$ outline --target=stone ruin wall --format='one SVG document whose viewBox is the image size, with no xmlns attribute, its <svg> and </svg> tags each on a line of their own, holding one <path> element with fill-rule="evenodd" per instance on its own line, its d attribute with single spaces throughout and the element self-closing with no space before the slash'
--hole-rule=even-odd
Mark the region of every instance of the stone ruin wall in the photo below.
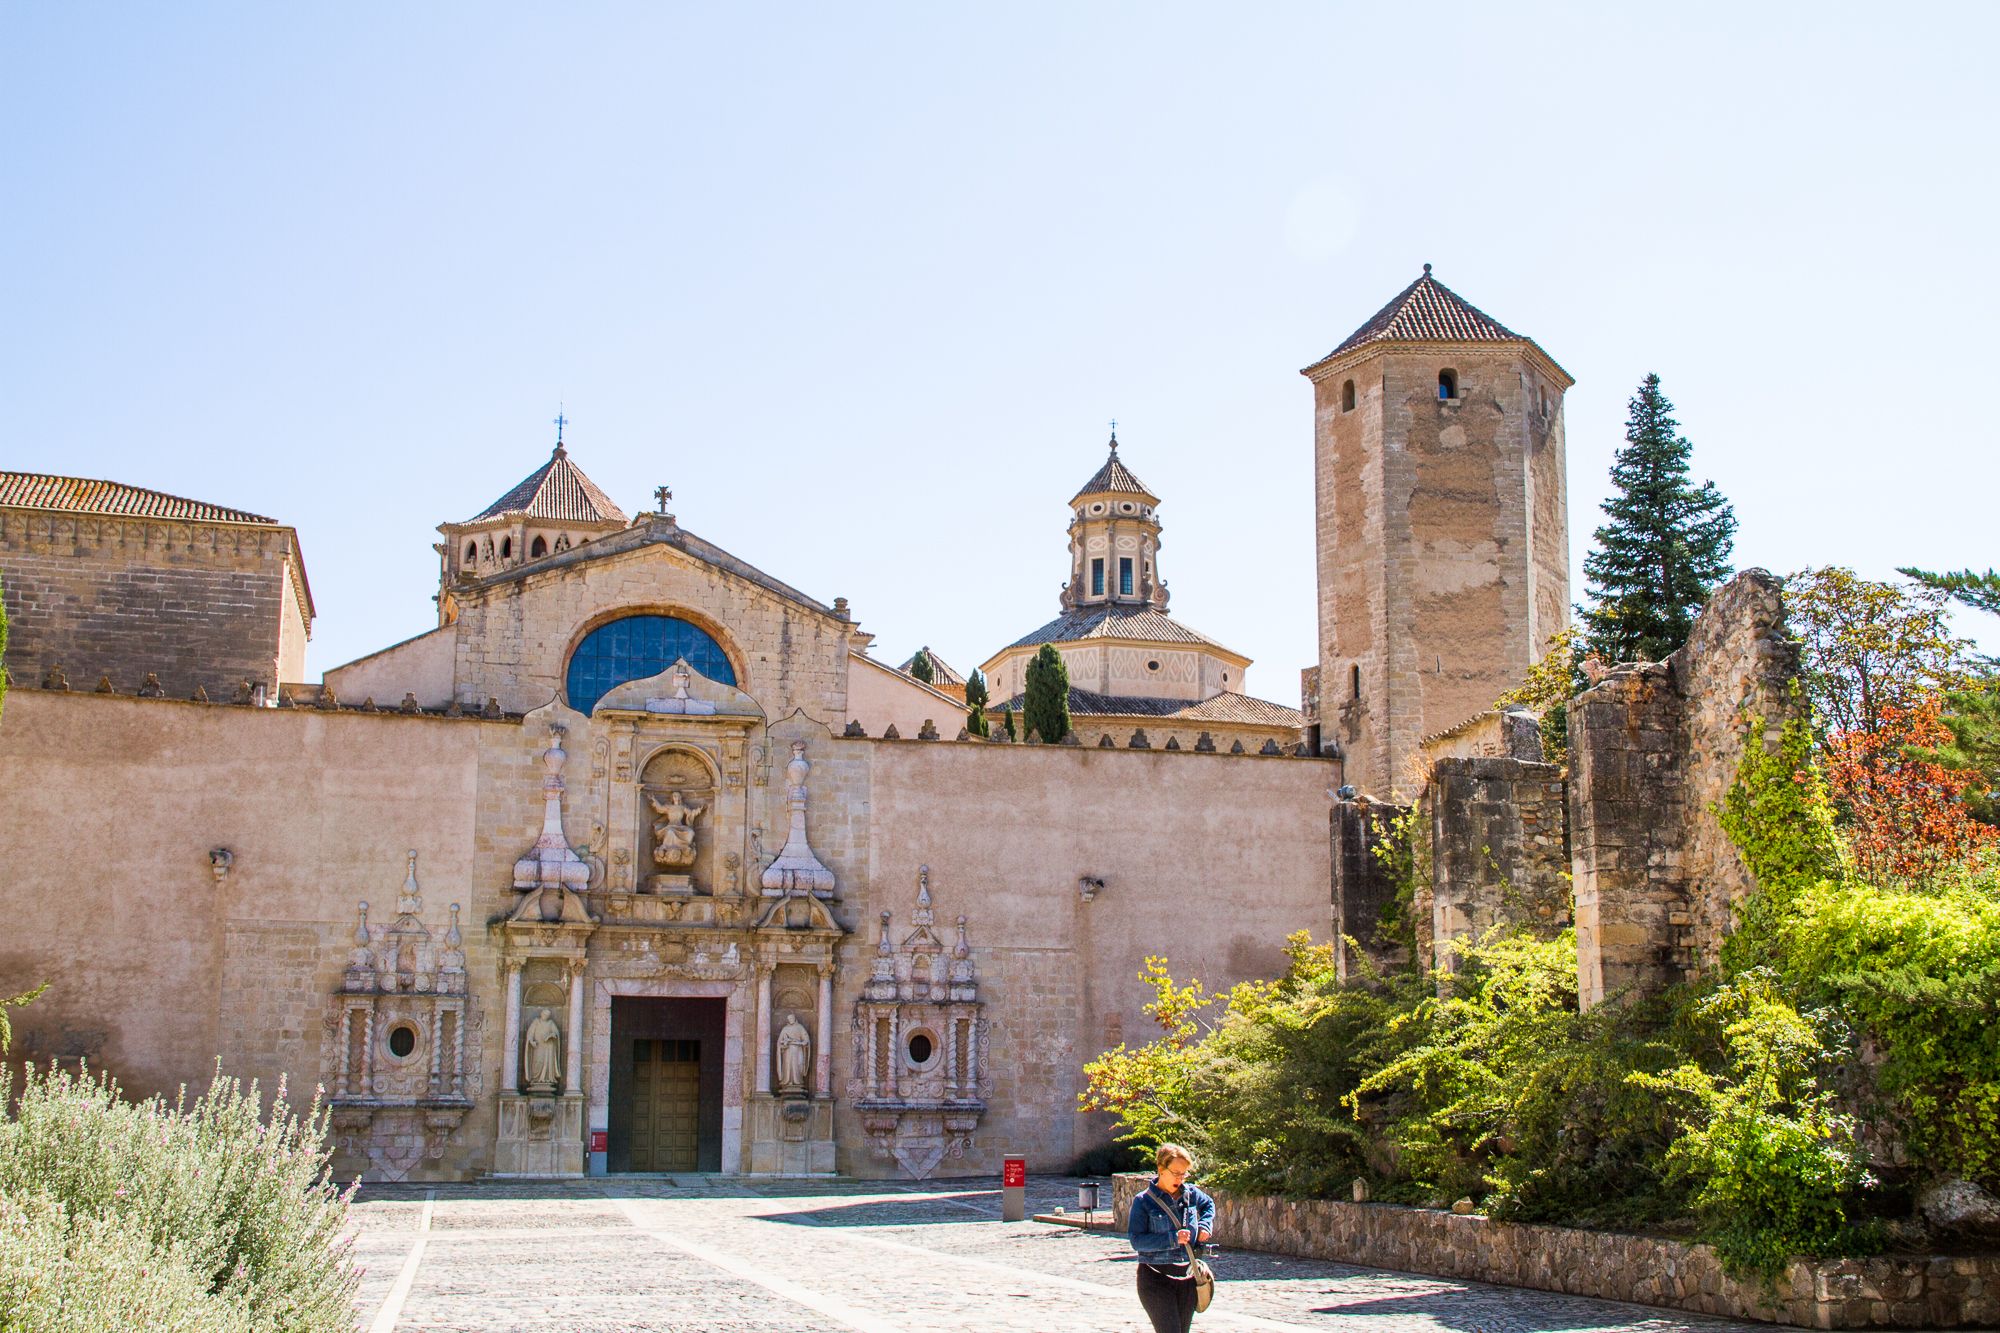
<svg viewBox="0 0 2000 1333">
<path fill-rule="evenodd" d="M 1787 635 L 1780 581 L 1766 571 L 1749 569 L 1718 590 L 1697 619 L 1687 643 L 1663 663 L 1621 665 L 1571 703 L 1571 761 L 1570 806 L 1579 951 L 1579 981 L 1586 1008 L 1629 988 L 1650 992 L 1716 964 L 1736 908 L 1754 888 L 1751 878 L 1721 827 L 1718 812 L 1751 742 L 1774 748 L 1785 723 L 1804 705 L 1792 687 L 1799 670 L 1798 647 Z"/>
<path fill-rule="evenodd" d="M 1507 756 L 1433 755 L 1420 809 L 1413 908 L 1420 963 L 1432 964 L 1437 940 L 1481 935 L 1502 921 L 1553 932 L 1574 919 L 1578 943 L 1580 996 L 1586 1009 L 1623 991 L 1654 992 L 1716 964 L 1736 908 L 1755 886 L 1720 824 L 1718 811 L 1752 742 L 1775 748 L 1786 722 L 1802 704 L 1792 688 L 1799 669 L 1798 647 L 1787 634 L 1779 579 L 1750 569 L 1718 590 L 1697 619 L 1687 643 L 1665 662 L 1620 665 L 1571 702 L 1569 773 L 1540 761 L 1539 744 L 1526 729 L 1505 730 Z M 1357 797 L 1336 803 L 1333 813 L 1335 922 L 1381 963 L 1397 961 L 1391 942 L 1377 939 L 1377 923 L 1397 888 L 1372 848 L 1401 808 Z"/>
</svg>

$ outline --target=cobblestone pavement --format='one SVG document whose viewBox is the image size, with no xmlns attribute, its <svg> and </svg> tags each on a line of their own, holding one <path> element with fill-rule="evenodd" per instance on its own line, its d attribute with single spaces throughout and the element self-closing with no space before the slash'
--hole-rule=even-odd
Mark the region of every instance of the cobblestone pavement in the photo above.
<svg viewBox="0 0 2000 1333">
<path fill-rule="evenodd" d="M 584 1181 L 376 1187 L 356 1201 L 355 1254 L 364 1268 L 358 1323 L 363 1331 L 610 1333 L 705 1330 L 714 1333 L 791 1333 L 804 1329 L 850 1329 L 871 1333 L 978 1330 L 984 1333 L 1146 1333 L 1128 1251 L 1120 1237 L 1031 1222 L 1002 1223 L 999 1194 L 964 1182 L 906 1184 L 607 1177 Z M 1296 1329 L 1382 1333 L 1590 1333 L 1721 1333 L 1760 1328 L 1636 1306 L 1224 1249 L 1213 1261 L 1220 1280 L 1216 1301 L 1196 1329 Z M 1074 1182 L 1037 1180 L 1029 1188 L 1030 1213 L 1075 1203 Z"/>
</svg>

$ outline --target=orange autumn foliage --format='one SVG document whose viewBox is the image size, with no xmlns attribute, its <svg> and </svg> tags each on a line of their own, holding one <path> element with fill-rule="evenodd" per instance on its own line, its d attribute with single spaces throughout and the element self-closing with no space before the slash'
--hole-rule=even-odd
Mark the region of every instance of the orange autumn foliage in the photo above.
<svg viewBox="0 0 2000 1333">
<path fill-rule="evenodd" d="M 1937 694 L 1923 694 L 1909 707 L 1884 706 L 1876 728 L 1835 733 L 1827 739 L 1825 767 L 1830 795 L 1852 818 L 1848 836 L 1857 869 L 1871 882 L 1922 880 L 1959 866 L 2000 837 L 2000 831 L 1972 819 L 1960 795 L 1982 776 L 1976 768 L 1954 768 L 1912 756 L 1910 748 L 1936 749 L 1951 742 L 1951 734 L 1941 721 L 1942 700 Z"/>
</svg>

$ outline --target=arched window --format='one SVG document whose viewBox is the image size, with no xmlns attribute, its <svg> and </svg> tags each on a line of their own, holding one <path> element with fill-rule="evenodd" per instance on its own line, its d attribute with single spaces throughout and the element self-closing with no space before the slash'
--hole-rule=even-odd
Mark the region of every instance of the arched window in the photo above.
<svg viewBox="0 0 2000 1333">
<path fill-rule="evenodd" d="M 733 686 L 737 683 L 731 663 L 720 645 L 700 627 L 678 618 L 656 615 L 634 615 L 611 621 L 590 632 L 576 648 L 567 666 L 566 683 L 569 707 L 588 714 L 605 694 L 622 683 L 659 674 L 683 657 L 701 675 Z"/>
<path fill-rule="evenodd" d="M 465 563 L 475 563 L 477 558 L 477 550 L 476 543 L 469 541 L 465 551 Z"/>
<path fill-rule="evenodd" d="M 507 537 L 503 539 L 500 549 L 500 558 L 503 560 L 511 559 L 511 537 Z"/>
<path fill-rule="evenodd" d="M 538 535 L 533 540 L 530 550 L 530 558 L 540 558 L 547 554 L 548 549 L 546 539 Z"/>
<path fill-rule="evenodd" d="M 1351 379 L 1344 383 L 1342 391 L 1342 411 L 1353 411 L 1356 405 L 1356 393 L 1355 384 Z"/>
<path fill-rule="evenodd" d="M 1438 379 L 1438 396 L 1440 400 L 1455 400 L 1459 395 L 1459 383 L 1456 371 L 1451 369 L 1444 369 L 1439 372 Z"/>
</svg>

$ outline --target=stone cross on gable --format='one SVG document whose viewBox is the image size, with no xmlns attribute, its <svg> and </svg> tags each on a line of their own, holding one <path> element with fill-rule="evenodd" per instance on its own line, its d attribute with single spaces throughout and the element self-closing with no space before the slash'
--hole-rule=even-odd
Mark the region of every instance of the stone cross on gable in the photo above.
<svg viewBox="0 0 2000 1333">
<path fill-rule="evenodd" d="M 654 490 L 658 508 L 658 512 L 663 513 L 667 512 L 667 506 L 673 498 L 673 493 L 670 487 L 666 485 L 661 485 Z"/>
</svg>

